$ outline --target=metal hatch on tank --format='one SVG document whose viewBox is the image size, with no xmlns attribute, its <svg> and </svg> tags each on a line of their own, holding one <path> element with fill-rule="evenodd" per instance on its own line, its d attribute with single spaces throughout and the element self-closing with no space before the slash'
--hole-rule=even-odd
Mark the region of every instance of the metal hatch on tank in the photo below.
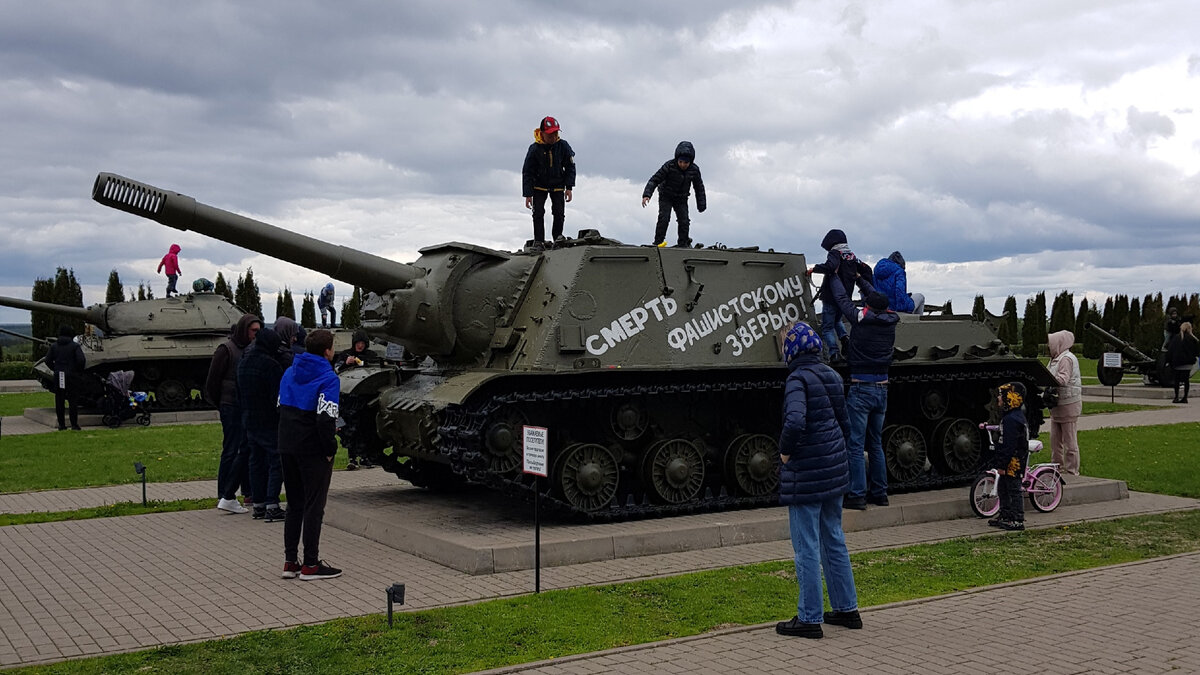
<svg viewBox="0 0 1200 675">
<path fill-rule="evenodd" d="M 521 472 L 521 426 L 528 424 L 550 429 L 549 477 L 544 500 L 562 510 L 597 518 L 623 518 L 775 504 L 782 387 L 787 371 L 780 361 L 778 330 L 798 319 L 815 320 L 804 255 L 751 248 L 664 248 L 626 245 L 588 229 L 550 250 L 530 247 L 511 253 L 458 242 L 424 248 L 411 265 L 290 232 L 113 174 L 99 174 L 92 194 L 95 201 L 183 230 L 194 231 L 312 269 L 365 290 L 361 313 L 364 327 L 375 339 L 402 345 L 415 359 L 342 372 L 342 440 L 391 471 L 423 487 L 472 482 L 512 494 L 532 496 L 535 483 Z M 1049 375 L 1036 360 L 1018 358 L 1004 349 L 989 326 L 960 317 L 902 323 L 898 332 L 894 403 L 888 413 L 889 470 L 895 464 L 898 488 L 930 486 L 969 479 L 980 462 L 981 440 L 963 424 L 988 419 L 991 392 L 1000 382 L 1020 378 L 1033 386 L 1047 384 Z"/>
</svg>

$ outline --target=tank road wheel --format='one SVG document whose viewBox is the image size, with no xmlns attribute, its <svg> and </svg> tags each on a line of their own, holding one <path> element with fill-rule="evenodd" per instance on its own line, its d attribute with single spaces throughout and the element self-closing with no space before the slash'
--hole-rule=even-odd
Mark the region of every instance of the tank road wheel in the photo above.
<svg viewBox="0 0 1200 675">
<path fill-rule="evenodd" d="M 760 496 L 773 493 L 778 489 L 779 482 L 778 463 L 779 452 L 777 442 L 769 436 L 761 434 L 742 434 L 732 440 L 725 454 L 725 469 L 728 485 L 737 490 L 739 494 L 750 496 Z"/>
<path fill-rule="evenodd" d="M 551 476 L 554 488 L 563 499 L 580 511 L 593 512 L 602 509 L 611 502 L 617 491 L 619 476 L 619 468 L 616 460 L 608 450 L 601 445 L 576 443 L 565 448 L 554 463 Z"/>
<path fill-rule="evenodd" d="M 490 415 L 484 433 L 485 458 L 491 471 L 497 474 L 508 474 L 520 468 L 523 461 L 523 426 L 528 424 L 527 418 L 523 412 L 514 406 L 503 406 Z"/>
<path fill-rule="evenodd" d="M 931 420 L 937 420 L 943 417 L 948 410 L 948 398 L 946 393 L 942 388 L 932 387 L 922 392 L 920 400 L 920 409 L 925 418 Z"/>
<path fill-rule="evenodd" d="M 981 437 L 979 428 L 970 419 L 960 418 L 959 419 L 945 420 L 938 424 L 931 439 L 935 449 L 949 473 L 954 474 L 968 473 L 977 469 L 981 456 Z"/>
<path fill-rule="evenodd" d="M 650 446 L 643 461 L 642 468 L 643 481 L 653 496 L 660 502 L 674 504 L 684 503 L 695 499 L 700 493 L 704 483 L 705 471 L 703 456 L 700 450 L 691 442 L 681 438 L 659 440 Z"/>
<path fill-rule="evenodd" d="M 190 401 L 191 390 L 180 381 L 175 379 L 167 379 L 157 383 L 154 387 L 155 400 L 158 406 L 162 408 L 176 409 L 186 407 Z"/>
<path fill-rule="evenodd" d="M 889 482 L 903 483 L 912 481 L 921 476 L 926 470 L 927 448 L 925 440 L 919 429 L 910 425 L 895 425 L 885 429 L 882 435 L 882 442 Z"/>
<path fill-rule="evenodd" d="M 611 431 L 618 440 L 630 441 L 635 440 L 643 435 L 649 424 L 649 416 L 644 406 L 634 401 L 624 401 L 614 405 L 610 418 Z"/>
</svg>

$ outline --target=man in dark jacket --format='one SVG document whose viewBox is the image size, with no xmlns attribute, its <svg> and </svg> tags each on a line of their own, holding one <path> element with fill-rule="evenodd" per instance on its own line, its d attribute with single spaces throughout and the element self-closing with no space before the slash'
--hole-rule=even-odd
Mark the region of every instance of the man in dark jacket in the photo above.
<svg viewBox="0 0 1200 675">
<path fill-rule="evenodd" d="M 64 324 L 60 328 L 57 340 L 49 349 L 45 359 L 46 366 L 54 373 L 55 395 L 55 407 L 58 430 L 65 430 L 64 404 L 69 402 L 69 417 L 72 430 L 81 430 L 78 421 L 78 408 L 77 397 L 79 385 L 78 381 L 85 369 L 86 359 L 79 344 L 74 341 L 75 331 L 69 326 Z"/>
<path fill-rule="evenodd" d="M 252 515 L 254 519 L 265 519 L 268 523 L 283 519 L 285 514 L 279 505 L 282 472 L 278 449 L 277 433 L 279 420 L 278 407 L 279 385 L 283 373 L 281 337 L 271 328 L 261 328 L 254 341 L 242 356 L 236 371 L 237 387 L 248 452 L 248 470 L 252 494 L 255 498 Z"/>
<path fill-rule="evenodd" d="M 535 242 L 545 245 L 544 219 L 546 198 L 550 198 L 552 206 L 552 235 L 555 242 L 562 239 L 565 216 L 565 202 L 571 202 L 576 176 L 576 168 L 573 151 L 570 145 L 559 137 L 560 125 L 554 117 L 545 117 L 534 131 L 535 142 L 529 146 L 522 170 L 522 188 L 526 209 L 532 209 Z"/>
<path fill-rule="evenodd" d="M 695 188 L 697 209 L 702 214 L 706 209 L 706 195 L 699 167 L 694 163 L 695 149 L 690 141 L 682 141 L 676 146 L 674 160 L 669 160 L 650 178 L 643 192 L 642 207 L 646 206 L 656 188 L 659 194 L 659 210 L 654 241 L 654 246 L 664 246 L 671 213 L 675 213 L 678 225 L 678 247 L 690 247 L 690 222 L 687 203 L 690 189 Z"/>
<path fill-rule="evenodd" d="M 849 428 L 841 377 L 830 367 L 820 362 L 821 340 L 813 329 L 804 322 L 797 322 L 785 334 L 783 356 L 790 372 L 784 388 L 783 427 L 780 439 L 780 503 L 788 506 L 790 531 L 799 586 L 798 613 L 792 620 L 776 624 L 778 634 L 811 638 L 822 638 L 822 622 L 854 628 L 862 628 L 853 575 L 842 528 L 842 498 L 849 481 L 845 438 Z M 823 613 L 822 570 L 832 611 Z"/>
<path fill-rule="evenodd" d="M 206 400 L 218 407 L 223 433 L 223 443 L 218 472 L 218 509 L 232 513 L 244 513 L 248 510 L 236 501 L 236 493 L 239 486 L 243 487 L 243 495 L 247 495 L 250 489 L 248 480 L 247 451 L 241 411 L 238 404 L 236 375 L 238 364 L 245 350 L 254 339 L 261 326 L 259 318 L 252 314 L 244 314 L 232 328 L 231 337 L 217 347 L 212 358 L 205 385 L 204 393 Z"/>
<path fill-rule="evenodd" d="M 282 461 L 284 485 L 289 501 L 284 527 L 285 564 L 282 578 L 299 577 L 303 580 L 317 580 L 339 577 L 342 571 L 326 564 L 319 556 L 319 544 L 325 506 L 337 447 L 336 424 L 339 413 L 340 381 L 330 365 L 333 354 L 333 335 L 327 330 L 315 330 L 306 339 L 306 352 L 298 355 L 280 382 L 278 446 Z M 302 565 L 297 554 L 303 537 L 304 553 Z"/>
<path fill-rule="evenodd" d="M 888 370 L 892 361 L 898 315 L 888 309 L 887 297 L 873 290 L 867 293 L 867 306 L 857 312 L 840 284 L 833 284 L 834 299 L 852 326 L 846 358 L 850 369 L 850 385 L 847 404 L 850 421 L 849 447 L 850 485 L 844 501 L 844 507 L 860 510 L 867 508 L 867 503 L 888 506 L 886 465 L 881 440 L 887 405 Z M 864 463 L 864 450 L 869 457 L 869 476 Z"/>
</svg>

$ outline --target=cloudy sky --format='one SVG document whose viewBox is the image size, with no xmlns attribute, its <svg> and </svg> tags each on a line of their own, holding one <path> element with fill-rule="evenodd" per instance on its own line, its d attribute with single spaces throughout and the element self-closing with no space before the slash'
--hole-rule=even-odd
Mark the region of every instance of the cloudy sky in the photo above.
<svg viewBox="0 0 1200 675">
<path fill-rule="evenodd" d="M 85 288 L 85 303 L 99 302 L 113 267 L 128 287 L 146 279 L 160 296 L 165 283 L 154 267 L 172 242 L 181 244 L 184 278 L 236 276 L 252 265 L 270 315 L 276 289 L 317 289 L 326 279 L 286 263 L 102 207 L 89 199 L 95 174 L 112 171 L 306 234 L 411 262 L 423 246 L 451 240 L 516 250 L 532 233 L 520 190 L 520 165 L 540 117 L 553 114 L 576 152 L 579 176 L 565 229 L 597 228 L 622 242 L 649 243 L 655 210 L 639 208 L 642 186 L 682 139 L 694 142 L 707 187 L 709 211 L 693 215 L 693 239 L 823 255 L 818 242 L 831 226 L 846 230 L 853 250 L 872 262 L 899 248 L 907 259 L 910 288 L 966 312 L 976 292 L 998 313 L 1006 295 L 1066 289 L 1091 295 L 1200 292 L 1200 42 L 1200 4 L 1192 0 L 958 0 L 747 2 L 704 0 L 637 2 L 419 1 L 83 2 L 0 0 L 0 294 L 28 297 L 34 278 L 71 266 Z M 29 313 L 0 308 L 0 322 L 26 322 Z"/>
</svg>

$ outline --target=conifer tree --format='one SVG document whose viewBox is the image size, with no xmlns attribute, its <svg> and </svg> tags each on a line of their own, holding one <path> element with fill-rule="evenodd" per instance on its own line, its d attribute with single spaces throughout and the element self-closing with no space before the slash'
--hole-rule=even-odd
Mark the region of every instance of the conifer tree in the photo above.
<svg viewBox="0 0 1200 675">
<path fill-rule="evenodd" d="M 1041 291 L 1035 297 L 1035 301 L 1037 305 L 1037 310 L 1035 318 L 1037 319 L 1037 330 L 1036 337 L 1038 341 L 1038 345 L 1046 344 L 1048 332 L 1048 316 L 1045 292 Z"/>
<path fill-rule="evenodd" d="M 1115 312 L 1114 299 L 1110 296 L 1106 298 L 1101 317 L 1101 325 L 1104 330 L 1111 333 L 1115 330 L 1116 323 L 1115 318 Z"/>
<path fill-rule="evenodd" d="M 263 316 L 261 297 L 258 285 L 254 280 L 252 268 L 247 268 L 245 276 L 239 276 L 234 294 L 234 302 L 246 313 L 255 315 L 261 320 Z"/>
<path fill-rule="evenodd" d="M 1011 295 L 1006 298 L 1003 308 L 1002 316 L 998 333 L 998 337 L 1007 345 L 1011 348 L 1019 344 L 1018 319 L 1016 301 L 1014 296 Z"/>
<path fill-rule="evenodd" d="M 52 339 L 57 336 L 57 327 L 55 316 L 47 312 L 31 311 L 31 333 L 33 337 L 41 339 Z M 54 280 L 37 277 L 33 285 L 31 299 L 38 302 L 53 302 L 54 288 Z M 47 352 L 47 347 L 44 342 L 33 343 L 32 358 L 36 360 L 44 357 Z"/>
<path fill-rule="evenodd" d="M 973 307 L 971 314 L 973 319 L 980 322 L 984 321 L 986 315 L 986 311 L 984 297 L 983 295 L 976 295 L 974 300 Z"/>
<path fill-rule="evenodd" d="M 1097 359 L 1101 358 L 1104 350 L 1103 341 L 1098 337 L 1089 332 L 1085 332 L 1083 339 L 1083 354 L 1084 358 Z M 1100 325 L 1102 318 L 1096 310 L 1092 309 L 1087 312 L 1087 321 L 1095 324 Z"/>
<path fill-rule="evenodd" d="M 949 316 L 953 314 L 952 301 L 948 299 L 943 306 L 943 310 L 942 315 Z"/>
<path fill-rule="evenodd" d="M 316 317 L 316 311 L 314 295 L 312 291 L 306 291 L 303 298 L 302 303 L 300 324 L 307 330 L 315 328 L 317 324 Z"/>
<path fill-rule="evenodd" d="M 1075 337 L 1076 344 L 1082 345 L 1087 333 L 1086 326 L 1089 320 L 1089 304 L 1086 298 L 1082 298 L 1080 303 L 1079 308 L 1072 331 Z"/>
<path fill-rule="evenodd" d="M 275 315 L 277 320 L 281 316 L 283 316 L 283 295 L 281 291 L 277 291 L 276 298 L 276 311 Z"/>
<path fill-rule="evenodd" d="M 296 313 L 294 299 L 289 287 L 285 286 L 283 297 L 283 310 L 282 315 L 294 320 L 296 317 Z"/>
<path fill-rule="evenodd" d="M 119 277 L 118 271 L 114 268 L 110 273 L 106 289 L 105 303 L 125 302 L 124 290 Z"/>
<path fill-rule="evenodd" d="M 234 295 L 227 281 L 224 277 L 222 272 L 218 271 L 214 284 L 214 292 L 218 294 L 223 295 L 231 302 L 234 302 Z"/>
<path fill-rule="evenodd" d="M 360 313 L 361 303 L 361 293 L 359 288 L 355 285 L 351 298 L 343 303 L 341 313 L 342 328 L 356 329 L 362 326 Z"/>
<path fill-rule="evenodd" d="M 1074 307 L 1073 294 L 1063 289 L 1055 298 L 1053 302 L 1049 327 L 1048 331 L 1052 333 L 1064 330 L 1073 331 L 1076 317 Z"/>
<path fill-rule="evenodd" d="M 1027 300 L 1021 328 L 1021 355 L 1027 357 L 1036 357 L 1038 353 L 1039 338 L 1038 331 L 1038 321 L 1037 317 L 1038 309 L 1036 298 L 1029 298 Z"/>
<path fill-rule="evenodd" d="M 1126 319 L 1129 313 L 1129 298 L 1125 295 L 1118 294 L 1114 300 L 1113 311 L 1113 332 L 1118 338 L 1127 341 L 1131 338 L 1128 332 L 1128 323 Z"/>
<path fill-rule="evenodd" d="M 146 290 L 144 281 L 139 281 L 137 292 L 137 300 L 142 301 L 146 300 Z"/>
</svg>

